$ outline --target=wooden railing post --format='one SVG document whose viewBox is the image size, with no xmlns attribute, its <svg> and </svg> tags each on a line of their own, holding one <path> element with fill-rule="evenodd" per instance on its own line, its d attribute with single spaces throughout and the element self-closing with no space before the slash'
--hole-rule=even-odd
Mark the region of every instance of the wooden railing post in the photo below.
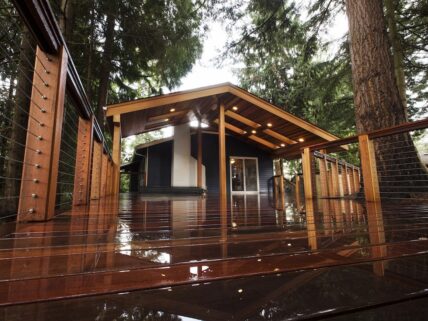
<svg viewBox="0 0 428 321">
<path fill-rule="evenodd" d="M 219 187 L 220 207 L 221 211 L 226 211 L 227 205 L 226 196 L 227 198 L 226 169 L 226 158 L 225 123 L 225 108 L 224 104 L 220 101 L 218 109 L 218 117 L 219 121 L 218 123 L 219 155 Z"/>
<path fill-rule="evenodd" d="M 101 143 L 97 141 L 94 141 L 93 150 L 92 172 L 91 181 L 91 200 L 96 200 L 100 198 L 101 171 L 102 161 L 103 147 Z"/>
<path fill-rule="evenodd" d="M 304 186 L 305 198 L 308 199 L 312 199 L 313 197 L 313 172 L 312 165 L 313 155 L 310 149 L 308 148 L 304 148 L 302 155 L 302 162 L 303 174 Z"/>
<path fill-rule="evenodd" d="M 90 196 L 90 178 L 92 154 L 93 142 L 93 120 L 86 120 L 81 117 L 79 117 L 78 131 L 75 168 L 74 186 L 73 197 L 73 205 L 85 205 L 88 203 Z"/>
<path fill-rule="evenodd" d="M 341 168 L 342 168 L 341 174 L 342 176 L 343 194 L 343 196 L 345 196 L 350 194 L 349 190 L 348 181 L 348 167 L 346 163 L 344 163 Z"/>
<path fill-rule="evenodd" d="M 101 184 L 100 193 L 100 198 L 102 198 L 106 196 L 107 188 L 106 190 L 107 184 L 107 171 L 108 155 L 104 153 L 102 153 L 101 166 L 101 179 L 100 186 Z"/>
<path fill-rule="evenodd" d="M 359 136 L 359 146 L 364 186 L 364 190 L 366 201 L 372 202 L 376 202 L 380 200 L 380 196 L 378 180 L 375 155 L 373 143 L 368 136 L 364 134 Z"/>
<path fill-rule="evenodd" d="M 335 161 L 331 162 L 332 180 L 332 184 L 333 194 L 332 196 L 336 197 L 340 197 L 339 178 L 338 163 L 337 158 Z"/>
<path fill-rule="evenodd" d="M 63 47 L 57 56 L 48 55 L 37 47 L 33 80 L 33 89 L 31 97 L 25 154 L 24 159 L 17 221 L 38 221 L 51 219 L 55 213 L 55 207 L 59 157 L 64 110 L 64 104 L 68 57 Z"/>
<path fill-rule="evenodd" d="M 118 196 L 120 189 L 120 177 L 121 155 L 121 130 L 120 115 L 114 115 L 113 118 L 114 131 L 113 134 L 113 147 L 112 156 L 114 165 L 113 186 L 113 194 Z"/>
</svg>

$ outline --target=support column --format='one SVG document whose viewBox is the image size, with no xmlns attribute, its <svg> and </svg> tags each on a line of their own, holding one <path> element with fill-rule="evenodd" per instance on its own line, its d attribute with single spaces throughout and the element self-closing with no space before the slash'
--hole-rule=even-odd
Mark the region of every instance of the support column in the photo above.
<svg viewBox="0 0 428 321">
<path fill-rule="evenodd" d="M 304 185 L 305 199 L 312 199 L 313 197 L 313 172 L 312 163 L 313 157 L 312 153 L 309 148 L 304 148 L 302 155 L 302 161 L 303 175 Z"/>
<path fill-rule="evenodd" d="M 378 180 L 375 155 L 373 144 L 373 142 L 369 139 L 368 135 L 359 135 L 359 146 L 361 161 L 361 165 L 363 177 L 364 186 L 365 200 L 371 202 L 375 202 L 380 201 L 380 196 Z M 359 181 L 358 177 L 356 181 Z"/>
<path fill-rule="evenodd" d="M 197 130 L 197 144 L 198 148 L 197 153 L 197 185 L 199 188 L 203 188 L 202 175 L 203 175 L 202 158 L 202 133 L 201 122 L 199 122 L 199 126 Z"/>
<path fill-rule="evenodd" d="M 121 154 L 121 134 L 120 115 L 114 115 L 113 118 L 114 129 L 113 136 L 113 150 L 112 155 L 114 166 L 114 175 L 113 180 L 114 184 L 113 189 L 113 194 L 115 195 L 119 195 L 120 179 Z"/>
<path fill-rule="evenodd" d="M 51 219 L 55 213 L 55 208 L 58 168 L 64 110 L 64 104 L 68 57 L 66 51 L 62 47 L 58 56 L 48 55 L 37 47 L 33 81 L 33 89 L 31 97 L 25 154 L 24 159 L 17 221 L 39 221 Z"/>
<path fill-rule="evenodd" d="M 96 141 L 94 142 L 93 151 L 93 160 L 92 164 L 91 183 L 91 200 L 96 200 L 100 198 L 100 191 L 101 177 L 102 155 L 102 150 L 103 148 L 101 143 Z"/>
<path fill-rule="evenodd" d="M 77 145 L 77 151 L 75 167 L 74 187 L 73 196 L 73 205 L 85 205 L 88 203 L 90 196 L 90 177 L 92 153 L 93 139 L 93 124 L 92 120 L 86 120 L 80 117 L 79 118 Z"/>
<path fill-rule="evenodd" d="M 219 128 L 219 134 L 218 132 L 219 138 L 219 187 L 220 209 L 224 211 L 227 207 L 227 199 L 226 176 L 226 152 L 225 148 L 226 144 L 225 139 L 225 114 L 224 105 L 221 101 L 219 104 L 219 120 L 218 124 Z"/>
</svg>

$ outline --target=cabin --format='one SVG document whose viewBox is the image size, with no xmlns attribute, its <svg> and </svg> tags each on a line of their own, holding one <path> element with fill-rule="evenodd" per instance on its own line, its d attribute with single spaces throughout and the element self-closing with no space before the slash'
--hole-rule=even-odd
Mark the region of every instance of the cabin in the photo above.
<svg viewBox="0 0 428 321">
<path fill-rule="evenodd" d="M 135 148 L 133 159 L 130 163 L 121 165 L 121 173 L 130 175 L 130 191 L 144 193 L 198 194 L 206 193 L 247 194 L 268 193 L 274 174 L 274 158 L 297 159 L 301 157 L 301 149 L 307 146 L 337 140 L 336 136 L 302 119 L 297 117 L 243 89 L 229 83 L 217 85 L 141 99 L 108 106 L 107 111 L 111 126 L 120 128 L 121 138 L 148 132 L 172 126 L 174 133 L 172 137 L 140 145 Z"/>
<path fill-rule="evenodd" d="M 332 319 L 337 320 L 427 320 L 428 230 L 428 179 L 419 159 L 428 165 L 426 142 L 418 140 L 428 127 L 428 118 L 339 139 L 330 133 L 234 85 L 227 83 L 109 105 L 105 110 L 111 134 L 98 121 L 51 8 L 48 0 L 6 1 L 2 7 L 5 42 L 0 70 L 2 74 L 0 168 L 7 169 L 0 177 L 0 234 L 1 238 L 0 291 L 0 320 L 7 320 L 203 320 L 211 321 L 238 320 Z M 136 146 L 132 160 L 121 165 L 121 139 L 167 127 L 173 127 L 174 134 L 170 137 Z M 295 175 L 295 191 L 302 191 L 285 201 L 283 160 L 300 160 L 303 175 Z M 119 193 L 119 175 L 129 175 L 131 193 Z M 34 73 L 22 91 L 20 75 L 28 69 Z M 414 142 L 419 142 L 420 159 L 414 155 Z M 30 56 L 25 47 L 33 42 L 35 54 Z M 274 198 L 269 193 L 272 182 L 275 187 Z M 15 122 L 28 116 L 28 123 Z M 7 37 L 12 35 L 16 43 L 12 45 Z"/>
</svg>

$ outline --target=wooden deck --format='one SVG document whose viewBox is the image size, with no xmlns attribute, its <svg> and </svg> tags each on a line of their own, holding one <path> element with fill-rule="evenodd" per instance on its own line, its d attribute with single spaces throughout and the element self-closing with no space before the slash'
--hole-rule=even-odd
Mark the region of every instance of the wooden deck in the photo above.
<svg viewBox="0 0 428 321">
<path fill-rule="evenodd" d="M 228 212 L 220 214 L 218 198 L 181 197 L 122 195 L 119 201 L 108 198 L 57 216 L 49 223 L 8 223 L 1 225 L 0 254 L 0 320 L 149 320 L 179 320 L 177 316 L 205 320 L 219 320 L 268 319 L 272 320 L 332 317 L 350 320 L 358 310 L 360 316 L 375 317 L 390 313 L 390 321 L 404 312 L 414 320 L 423 319 L 427 314 L 426 302 L 428 275 L 428 205 L 363 203 L 347 200 L 320 200 L 315 204 L 306 204 L 306 214 L 298 213 L 290 202 L 284 212 L 275 210 L 266 196 L 238 196 L 229 201 Z M 71 305 L 74 310 L 69 314 L 63 312 Z M 312 205 L 319 210 L 311 211 Z"/>
</svg>

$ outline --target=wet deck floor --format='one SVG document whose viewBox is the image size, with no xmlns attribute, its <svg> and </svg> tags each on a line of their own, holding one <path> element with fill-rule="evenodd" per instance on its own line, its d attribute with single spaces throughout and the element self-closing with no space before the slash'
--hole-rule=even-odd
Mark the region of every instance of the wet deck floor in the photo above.
<svg viewBox="0 0 428 321">
<path fill-rule="evenodd" d="M 391 202 L 373 204 L 347 200 L 320 200 L 306 204 L 306 211 L 300 214 L 290 202 L 285 211 L 275 210 L 267 196 L 236 196 L 230 200 L 228 213 L 220 213 L 217 198 L 122 195 L 120 201 L 109 199 L 59 215 L 52 222 L 19 224 L 9 223 L 0 226 L 0 320 L 286 320 L 331 318 L 335 320 L 427 320 L 428 314 L 428 204 L 399 204 Z"/>
</svg>

